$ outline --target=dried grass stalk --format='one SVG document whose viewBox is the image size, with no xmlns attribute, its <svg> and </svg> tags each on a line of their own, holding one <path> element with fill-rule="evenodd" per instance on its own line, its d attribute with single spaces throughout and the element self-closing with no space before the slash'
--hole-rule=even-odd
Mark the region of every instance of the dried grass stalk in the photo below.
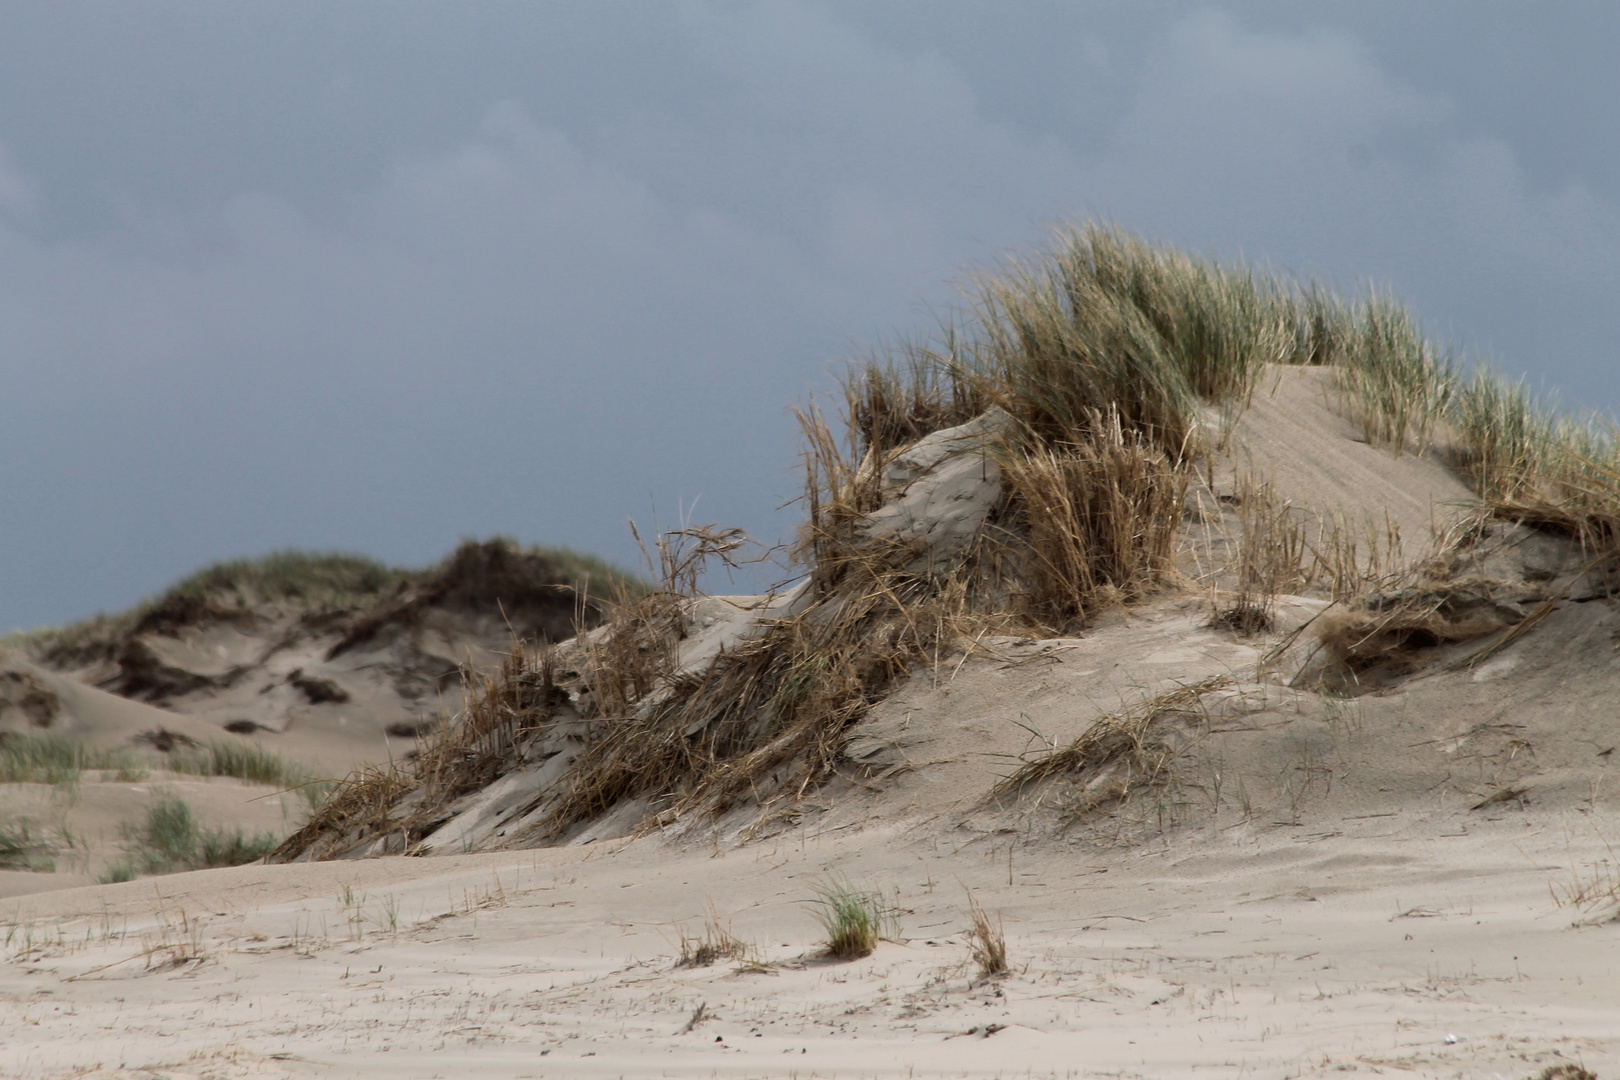
<svg viewBox="0 0 1620 1080">
<path fill-rule="evenodd" d="M 1466 579 L 1456 582 L 1424 584 L 1386 594 L 1371 594 L 1343 608 L 1325 613 L 1317 623 L 1317 635 L 1337 663 L 1354 679 L 1376 667 L 1391 663 L 1410 665 L 1414 653 L 1441 645 L 1479 638 L 1502 630 L 1521 621 L 1516 611 L 1495 599 L 1490 583 Z"/>
<path fill-rule="evenodd" d="M 968 934 L 970 955 L 978 969 L 980 977 L 987 979 L 1006 974 L 1009 970 L 1002 920 L 999 914 L 993 922 L 970 889 L 967 894 L 971 924 Z"/>
<path fill-rule="evenodd" d="M 707 916 L 702 934 L 698 936 L 689 936 L 682 932 L 680 936 L 680 953 L 675 966 L 681 968 L 707 967 L 721 960 L 747 960 L 752 952 L 750 945 L 731 934 L 729 925 L 722 922 L 712 902 L 708 906 Z"/>
<path fill-rule="evenodd" d="M 1058 629 L 1086 618 L 1089 612 L 1113 602 L 1139 597 L 1174 574 L 1174 546 L 1186 489 L 1186 475 L 1173 467 L 1165 454 L 1123 428 L 1117 412 L 1106 418 L 1096 417 L 1086 433 L 1059 448 L 1006 452 L 999 463 L 1013 494 L 1014 527 L 1028 545 L 1023 578 L 1028 615 Z"/>
<path fill-rule="evenodd" d="M 1161 780 L 1175 749 L 1157 736 L 1156 727 L 1172 717 L 1202 717 L 1201 700 L 1205 695 L 1236 685 L 1231 676 L 1215 676 L 1156 696 L 1125 713 L 1101 716 L 1068 746 L 1052 750 L 1024 764 L 994 787 L 992 797 L 1020 794 L 1024 789 L 1059 776 L 1087 777 L 1117 763 L 1123 764 L 1122 775 L 1107 793 L 1107 800 L 1125 799 L 1133 789 Z"/>
</svg>

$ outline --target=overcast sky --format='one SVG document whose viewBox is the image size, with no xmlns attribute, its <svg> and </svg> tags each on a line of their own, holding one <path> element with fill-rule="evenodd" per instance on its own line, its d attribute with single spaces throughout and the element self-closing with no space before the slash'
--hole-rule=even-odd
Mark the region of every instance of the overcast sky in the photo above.
<svg viewBox="0 0 1620 1080">
<path fill-rule="evenodd" d="M 1387 283 L 1412 304 L 1430 331 L 1585 409 L 1620 407 L 1620 133 L 1619 5 L 1457 3 L 726 3 L 7 2 L 0 10 L 0 632 L 124 608 L 206 562 L 290 547 L 360 550 L 397 564 L 428 564 L 469 534 L 575 546 L 634 564 L 626 519 L 720 521 L 775 540 L 791 528 L 798 483 L 790 403 L 830 392 L 842 363 L 883 341 L 928 327 L 958 271 L 1037 241 L 1053 220 L 1097 215 L 1197 252 L 1239 257 L 1342 284 Z"/>
</svg>

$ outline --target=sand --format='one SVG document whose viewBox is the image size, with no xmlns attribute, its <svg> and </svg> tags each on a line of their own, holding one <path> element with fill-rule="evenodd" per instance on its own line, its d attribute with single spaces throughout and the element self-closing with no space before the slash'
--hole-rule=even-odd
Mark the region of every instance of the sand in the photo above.
<svg viewBox="0 0 1620 1080">
<path fill-rule="evenodd" d="M 1607 1076 L 1620 1064 L 1614 924 L 1574 927 L 1575 909 L 1553 905 L 1547 888 L 1603 852 L 1590 819 L 1574 814 L 1534 821 L 1517 812 L 1482 820 L 1455 809 L 1398 812 L 1301 830 L 1260 828 L 1136 848 L 1029 845 L 1016 835 L 962 835 L 955 846 L 877 826 L 860 833 L 808 827 L 742 850 L 670 850 L 658 842 L 471 856 L 212 871 L 18 900 L 12 919 L 64 944 L 18 949 L 0 970 L 7 1036 L 0 1058 L 5 1076 L 275 1077 L 576 1076 L 1293 1076 L 1343 1072 L 1400 1076 L 1523 1076 L 1560 1061 L 1579 1061 Z M 828 962 L 814 955 L 818 929 L 804 902 L 834 872 L 881 890 L 900 911 L 898 934 L 862 961 Z M 756 948 L 761 965 L 677 969 L 679 934 L 697 932 L 709 902 Z M 992 982 L 976 980 L 963 940 L 967 888 L 1003 920 L 1014 973 Z"/>
<path fill-rule="evenodd" d="M 402 1077 L 445 1076 L 1195 1076 L 1214 1071 L 1267 1078 L 1345 1072 L 1406 1076 L 1527 1076 L 1554 1062 L 1580 1061 L 1603 1077 L 1620 1068 L 1615 858 L 1602 838 L 1620 834 L 1620 813 L 1605 781 L 1620 674 L 1607 605 L 1572 605 L 1481 672 L 1428 670 L 1400 690 L 1323 708 L 1316 695 L 1255 683 L 1224 699 L 1219 721 L 1183 755 L 1176 783 L 1077 823 L 1054 811 L 1063 788 L 1002 803 L 985 796 L 1035 738 L 1062 742 L 1090 720 L 1170 681 L 1244 670 L 1257 646 L 1211 628 L 1184 599 L 1165 602 L 1071 640 L 989 641 L 918 676 L 871 715 L 853 749 L 887 778 L 834 781 L 773 834 L 742 843 L 740 816 L 700 843 L 657 837 L 531 851 L 233 868 L 13 897 L 0 906 L 11 939 L 0 972 L 5 1076 Z M 809 900 L 835 876 L 881 893 L 898 914 L 892 940 L 853 963 L 822 960 Z M 700 933 L 710 903 L 760 963 L 678 969 L 680 935 Z M 968 889 L 1004 924 L 1013 973 L 978 979 L 964 940 Z M 1580 683 L 1529 674 L 1558 654 L 1577 657 L 1589 677 Z M 1572 904 L 1569 893 L 1606 881 L 1612 894 Z"/>
</svg>

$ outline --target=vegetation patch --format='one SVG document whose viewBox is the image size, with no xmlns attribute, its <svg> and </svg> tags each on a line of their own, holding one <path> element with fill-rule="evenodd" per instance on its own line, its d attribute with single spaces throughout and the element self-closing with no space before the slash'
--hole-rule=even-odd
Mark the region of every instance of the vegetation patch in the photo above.
<svg viewBox="0 0 1620 1080">
<path fill-rule="evenodd" d="M 709 966 L 721 960 L 746 961 L 754 951 L 749 945 L 733 935 L 728 925 L 720 919 L 711 903 L 702 933 L 695 936 L 689 936 L 683 931 L 680 935 L 680 953 L 675 967 L 688 968 Z"/>
<path fill-rule="evenodd" d="M 105 883 L 131 880 L 142 875 L 174 873 L 189 870 L 241 865 L 261 859 L 277 846 L 278 838 L 271 832 L 249 834 L 243 829 L 215 829 L 197 826 L 189 803 L 171 794 L 161 794 L 149 805 L 142 825 L 127 830 L 125 837 L 125 857 L 111 863 L 100 880 Z"/>
<path fill-rule="evenodd" d="M 1003 926 L 999 914 L 993 921 L 974 895 L 969 890 L 968 899 L 971 927 L 967 933 L 971 957 L 981 978 L 990 979 L 1008 973 L 1009 969 Z"/>
<path fill-rule="evenodd" d="M 176 634 L 185 627 L 255 619 L 265 605 L 289 605 L 301 611 L 306 621 L 348 623 L 343 649 L 369 638 L 390 621 L 413 618 L 432 604 L 505 606 L 519 614 L 541 597 L 562 612 L 564 624 L 577 614 L 584 625 L 598 620 L 604 599 L 646 589 L 638 579 L 590 556 L 558 548 L 526 548 L 499 536 L 489 541 L 466 541 L 440 565 L 426 569 L 402 569 L 356 554 L 282 550 L 262 557 L 221 562 L 197 571 L 126 613 L 98 616 L 67 626 L 9 635 L 4 642 L 52 668 L 65 669 L 117 661 L 131 638 L 144 633 Z"/>
<path fill-rule="evenodd" d="M 826 935 L 824 951 L 828 957 L 843 960 L 857 959 L 869 955 L 876 947 L 879 940 L 896 932 L 894 914 L 878 894 L 859 890 L 846 879 L 835 878 L 816 887 L 816 896 L 811 902 L 812 912 Z"/>
<path fill-rule="evenodd" d="M 76 739 L 61 735 L 41 733 L 24 734 L 0 732 L 0 782 L 76 784 L 86 770 L 111 770 L 119 781 L 138 782 L 147 778 L 148 773 L 134 755 L 124 750 L 96 750 Z"/>
<path fill-rule="evenodd" d="M 0 869 L 19 869 L 37 872 L 54 872 L 56 865 L 54 857 L 56 846 L 31 818 L 21 817 L 0 822 Z"/>
</svg>

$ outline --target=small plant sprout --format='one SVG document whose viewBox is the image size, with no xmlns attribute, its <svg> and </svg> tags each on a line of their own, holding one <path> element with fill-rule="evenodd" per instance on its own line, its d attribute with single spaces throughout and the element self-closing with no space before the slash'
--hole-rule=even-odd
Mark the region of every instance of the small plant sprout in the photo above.
<svg viewBox="0 0 1620 1080">
<path fill-rule="evenodd" d="M 893 914 L 878 894 L 860 891 L 846 879 L 839 877 L 817 887 L 814 914 L 826 933 L 825 955 L 837 959 L 856 959 L 869 955 L 893 924 Z"/>
</svg>

